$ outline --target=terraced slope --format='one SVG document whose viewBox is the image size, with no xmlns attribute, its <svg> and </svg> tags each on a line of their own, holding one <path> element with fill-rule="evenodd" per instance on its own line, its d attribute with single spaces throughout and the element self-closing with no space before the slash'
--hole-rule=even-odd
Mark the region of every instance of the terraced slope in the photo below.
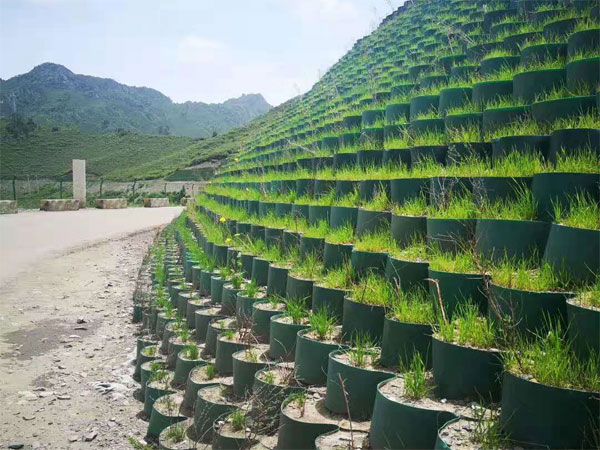
<svg viewBox="0 0 600 450">
<path fill-rule="evenodd" d="M 163 402 L 175 404 L 181 423 L 161 432 L 156 420 L 165 406 L 151 407 L 149 433 L 166 446 L 178 432 L 213 443 L 216 448 L 262 448 L 276 442 L 278 448 L 434 448 L 511 447 L 584 448 L 596 446 L 600 412 L 598 365 L 600 334 L 599 82 L 600 58 L 599 7 L 583 0 L 569 3 L 529 1 L 487 3 L 463 1 L 413 1 L 398 10 L 335 65 L 311 91 L 294 102 L 277 119 L 266 116 L 258 139 L 246 145 L 160 241 L 153 252 L 154 295 L 136 305 L 137 314 L 145 315 L 143 344 L 162 339 L 168 367 L 156 371 L 174 393 Z M 184 386 L 182 372 L 186 358 L 198 361 Z M 169 365 L 184 342 L 194 342 L 199 355 L 189 349 Z"/>
</svg>

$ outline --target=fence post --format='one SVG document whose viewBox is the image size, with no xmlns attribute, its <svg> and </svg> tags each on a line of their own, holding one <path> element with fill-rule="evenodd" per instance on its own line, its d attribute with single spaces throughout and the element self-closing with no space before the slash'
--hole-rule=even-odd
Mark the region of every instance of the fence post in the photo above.
<svg viewBox="0 0 600 450">
<path fill-rule="evenodd" d="M 61 179 L 59 182 L 59 191 L 60 199 L 62 199 L 63 193 L 63 182 Z"/>
<path fill-rule="evenodd" d="M 100 179 L 99 195 L 100 199 L 102 197 L 103 185 L 103 178 Z"/>
<path fill-rule="evenodd" d="M 16 176 L 13 176 L 12 184 L 13 194 L 13 200 L 17 201 L 16 184 Z"/>
<path fill-rule="evenodd" d="M 132 194 L 135 198 L 135 192 L 136 184 L 137 180 L 134 180 L 132 187 Z"/>
</svg>

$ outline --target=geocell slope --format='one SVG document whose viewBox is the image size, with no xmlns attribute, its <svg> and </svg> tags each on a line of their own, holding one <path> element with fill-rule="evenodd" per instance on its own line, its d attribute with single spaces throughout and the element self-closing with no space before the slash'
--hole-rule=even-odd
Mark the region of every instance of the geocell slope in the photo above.
<svg viewBox="0 0 600 450">
<path fill-rule="evenodd" d="M 155 250 L 155 300 L 138 305 L 138 312 L 161 318 L 154 328 L 148 319 L 143 330 L 170 338 L 160 327 L 179 316 L 192 328 L 206 365 L 190 373 L 183 397 L 198 397 L 183 428 L 219 448 L 302 448 L 443 449 L 536 447 L 553 448 L 597 448 L 600 425 L 600 299 L 599 116 L 600 25 L 598 5 L 588 1 L 550 2 L 524 0 L 497 2 L 456 0 L 408 2 L 339 61 L 312 90 L 264 119 L 252 142 L 239 141 L 241 149 L 164 236 Z M 163 431 L 150 427 L 164 446 L 172 429 Z M 202 387 L 218 377 L 221 387 Z M 187 334 L 176 331 L 173 343 Z"/>
</svg>

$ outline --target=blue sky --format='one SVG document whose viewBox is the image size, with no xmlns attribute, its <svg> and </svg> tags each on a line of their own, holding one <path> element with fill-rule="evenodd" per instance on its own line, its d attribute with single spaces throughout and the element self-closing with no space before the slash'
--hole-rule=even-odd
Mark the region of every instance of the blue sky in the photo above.
<svg viewBox="0 0 600 450">
<path fill-rule="evenodd" d="M 36 65 L 47 62 L 63 64 L 76 73 L 112 78 L 124 84 L 151 87 L 159 90 L 177 102 L 192 101 L 218 102 L 247 93 L 262 93 L 271 104 L 276 105 L 309 89 L 330 66 L 349 49 L 356 40 L 373 30 L 386 15 L 401 4 L 404 0 L 0 0 L 0 76 L 4 79 L 29 71 Z"/>
</svg>

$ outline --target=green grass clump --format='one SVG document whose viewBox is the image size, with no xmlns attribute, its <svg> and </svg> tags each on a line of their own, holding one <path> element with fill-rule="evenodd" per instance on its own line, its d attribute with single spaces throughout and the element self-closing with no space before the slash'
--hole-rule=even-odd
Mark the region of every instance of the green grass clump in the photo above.
<svg viewBox="0 0 600 450">
<path fill-rule="evenodd" d="M 413 235 L 408 245 L 401 248 L 397 246 L 390 251 L 390 255 L 398 259 L 416 262 L 428 261 L 428 248 L 423 236 L 419 235 Z"/>
<path fill-rule="evenodd" d="M 432 298 L 426 290 L 422 288 L 416 288 L 409 290 L 397 289 L 395 297 L 392 302 L 388 315 L 398 321 L 407 323 L 428 324 L 432 324 L 437 322 L 437 311 Z"/>
<path fill-rule="evenodd" d="M 186 346 L 185 351 L 185 353 L 184 353 L 187 359 L 192 360 L 197 360 L 199 357 L 199 351 L 198 346 L 194 343 L 190 343 Z"/>
<path fill-rule="evenodd" d="M 535 340 L 519 339 L 514 346 L 507 351 L 504 358 L 505 368 L 510 372 L 516 375 L 522 375 L 534 378 L 539 383 L 561 388 L 585 390 L 596 392 L 600 391 L 600 376 L 598 369 L 600 362 L 597 354 L 592 354 L 586 361 L 581 361 L 572 353 L 569 341 L 564 338 L 564 332 L 561 327 L 560 323 L 555 323 L 545 336 L 538 336 Z"/>
<path fill-rule="evenodd" d="M 351 224 L 347 223 L 343 226 L 332 229 L 328 233 L 325 238 L 327 242 L 334 244 L 346 244 L 354 242 L 354 228 Z"/>
<path fill-rule="evenodd" d="M 479 212 L 472 195 L 468 193 L 457 192 L 454 194 L 449 195 L 442 205 L 429 205 L 427 216 L 432 218 L 453 219 L 472 219 L 477 218 Z"/>
<path fill-rule="evenodd" d="M 371 272 L 365 276 L 357 283 L 352 286 L 351 291 L 351 298 L 358 302 L 368 304 L 382 306 L 388 306 L 392 304 L 394 296 L 394 291 L 390 283 L 383 277 Z"/>
<path fill-rule="evenodd" d="M 364 203 L 363 206 L 364 209 L 372 211 L 386 211 L 390 209 L 390 201 L 388 196 L 385 190 L 381 190 L 369 201 Z"/>
<path fill-rule="evenodd" d="M 329 288 L 342 289 L 349 289 L 355 279 L 355 275 L 353 267 L 350 261 L 345 261 L 341 266 L 330 269 L 320 278 L 319 284 Z"/>
<path fill-rule="evenodd" d="M 402 377 L 404 381 L 404 395 L 410 399 L 415 400 L 421 399 L 431 394 L 433 390 L 433 386 L 429 382 L 425 365 L 419 352 L 415 352 L 412 361 L 407 366 L 402 369 L 403 373 Z"/>
<path fill-rule="evenodd" d="M 295 266 L 290 272 L 293 276 L 305 279 L 315 279 L 320 276 L 323 270 L 323 266 L 322 263 L 317 256 L 313 253 L 309 253 L 301 257 L 298 255 L 294 265 Z"/>
<path fill-rule="evenodd" d="M 473 251 L 466 249 L 455 253 L 449 252 L 444 252 L 440 250 L 439 246 L 432 245 L 429 250 L 429 265 L 430 269 L 437 271 L 460 273 L 480 273 Z"/>
<path fill-rule="evenodd" d="M 328 339 L 332 336 L 336 322 L 336 318 L 330 314 L 327 308 L 322 308 L 315 312 L 310 315 L 309 321 L 311 330 L 314 330 L 320 340 Z"/>
<path fill-rule="evenodd" d="M 487 349 L 494 347 L 496 342 L 496 331 L 492 321 L 489 318 L 482 316 L 477 306 L 471 303 L 463 303 L 458 305 L 454 314 L 454 318 L 450 323 L 442 322 L 434 335 L 439 339 L 451 343 L 458 343 L 459 345 Z"/>
<path fill-rule="evenodd" d="M 308 315 L 308 311 L 306 305 L 306 299 L 300 299 L 292 298 L 285 301 L 286 308 L 283 312 L 283 316 L 291 319 L 293 324 L 301 324 Z"/>
<path fill-rule="evenodd" d="M 412 216 L 423 216 L 427 215 L 428 205 L 425 195 L 421 194 L 418 197 L 412 198 L 406 201 L 401 205 L 394 204 L 392 209 L 392 213 L 397 215 Z"/>
<path fill-rule="evenodd" d="M 587 307 L 600 308 L 600 277 L 597 278 L 594 284 L 579 289 L 575 300 L 577 303 Z"/>
<path fill-rule="evenodd" d="M 240 431 L 244 429 L 245 429 L 247 421 L 246 415 L 241 411 L 233 411 L 229 417 L 229 420 L 234 431 Z"/>
<path fill-rule="evenodd" d="M 520 259 L 516 261 L 512 259 L 505 259 L 491 267 L 491 275 L 494 283 L 505 287 L 529 291 L 543 292 L 552 291 L 564 291 L 570 288 L 570 280 L 566 273 L 562 271 L 555 271 L 553 267 L 546 263 L 539 264 L 539 259 L 535 256 L 528 260 L 526 259 Z"/>
<path fill-rule="evenodd" d="M 536 220 L 537 204 L 530 189 L 520 188 L 516 194 L 516 198 L 508 199 L 502 199 L 494 201 L 484 200 L 480 206 L 479 218 L 500 219 L 523 220 Z"/>
<path fill-rule="evenodd" d="M 170 427 L 168 431 L 167 432 L 167 438 L 171 440 L 172 442 L 177 443 L 183 442 L 186 438 L 187 437 L 186 430 L 183 426 L 179 425 L 175 425 Z"/>
<path fill-rule="evenodd" d="M 569 199 L 568 206 L 564 207 L 558 202 L 553 203 L 554 215 L 554 221 L 562 225 L 579 228 L 600 230 L 600 208 L 597 202 L 588 195 L 582 193 L 578 193 Z"/>
<path fill-rule="evenodd" d="M 598 157 L 595 151 L 587 148 L 578 152 L 566 154 L 562 152 L 557 153 L 557 158 L 556 165 L 548 168 L 548 171 L 583 173 L 599 173 L 600 169 L 598 165 Z M 598 126 L 600 129 L 600 124 Z"/>
<path fill-rule="evenodd" d="M 268 297 L 267 296 L 267 301 L 269 304 L 271 308 L 275 309 L 279 307 L 279 306 L 283 304 L 284 305 L 286 300 L 284 297 L 274 294 L 273 294 Z"/>
<path fill-rule="evenodd" d="M 320 220 L 317 224 L 309 226 L 301 235 L 305 237 L 316 238 L 324 238 L 329 232 L 329 223 L 325 220 Z"/>
<path fill-rule="evenodd" d="M 392 236 L 389 228 L 384 227 L 380 229 L 372 232 L 363 234 L 360 238 L 358 238 L 354 244 L 354 249 L 359 251 L 376 252 L 386 252 L 392 249 L 396 246 L 396 243 Z"/>
<path fill-rule="evenodd" d="M 259 292 L 259 288 L 257 284 L 256 280 L 252 279 L 250 282 L 245 285 L 245 288 L 242 294 L 249 298 L 256 298 Z"/>
<path fill-rule="evenodd" d="M 223 332 L 223 334 L 224 338 L 228 340 L 232 340 L 235 338 L 236 334 L 235 330 L 231 329 L 228 329 Z"/>
<path fill-rule="evenodd" d="M 360 204 L 360 198 L 359 193 L 357 188 L 353 192 L 336 200 L 332 206 L 356 207 Z"/>
<path fill-rule="evenodd" d="M 217 375 L 216 368 L 213 364 L 207 364 L 205 368 L 205 374 L 207 379 L 210 380 L 214 379 Z"/>
<path fill-rule="evenodd" d="M 362 334 L 359 333 L 353 337 L 353 347 L 346 352 L 352 365 L 356 367 L 363 368 L 368 365 L 377 366 L 379 361 L 380 352 L 368 335 Z"/>
<path fill-rule="evenodd" d="M 263 380 L 268 384 L 274 384 L 275 380 L 275 374 L 272 372 L 266 372 L 262 374 Z"/>
</svg>

